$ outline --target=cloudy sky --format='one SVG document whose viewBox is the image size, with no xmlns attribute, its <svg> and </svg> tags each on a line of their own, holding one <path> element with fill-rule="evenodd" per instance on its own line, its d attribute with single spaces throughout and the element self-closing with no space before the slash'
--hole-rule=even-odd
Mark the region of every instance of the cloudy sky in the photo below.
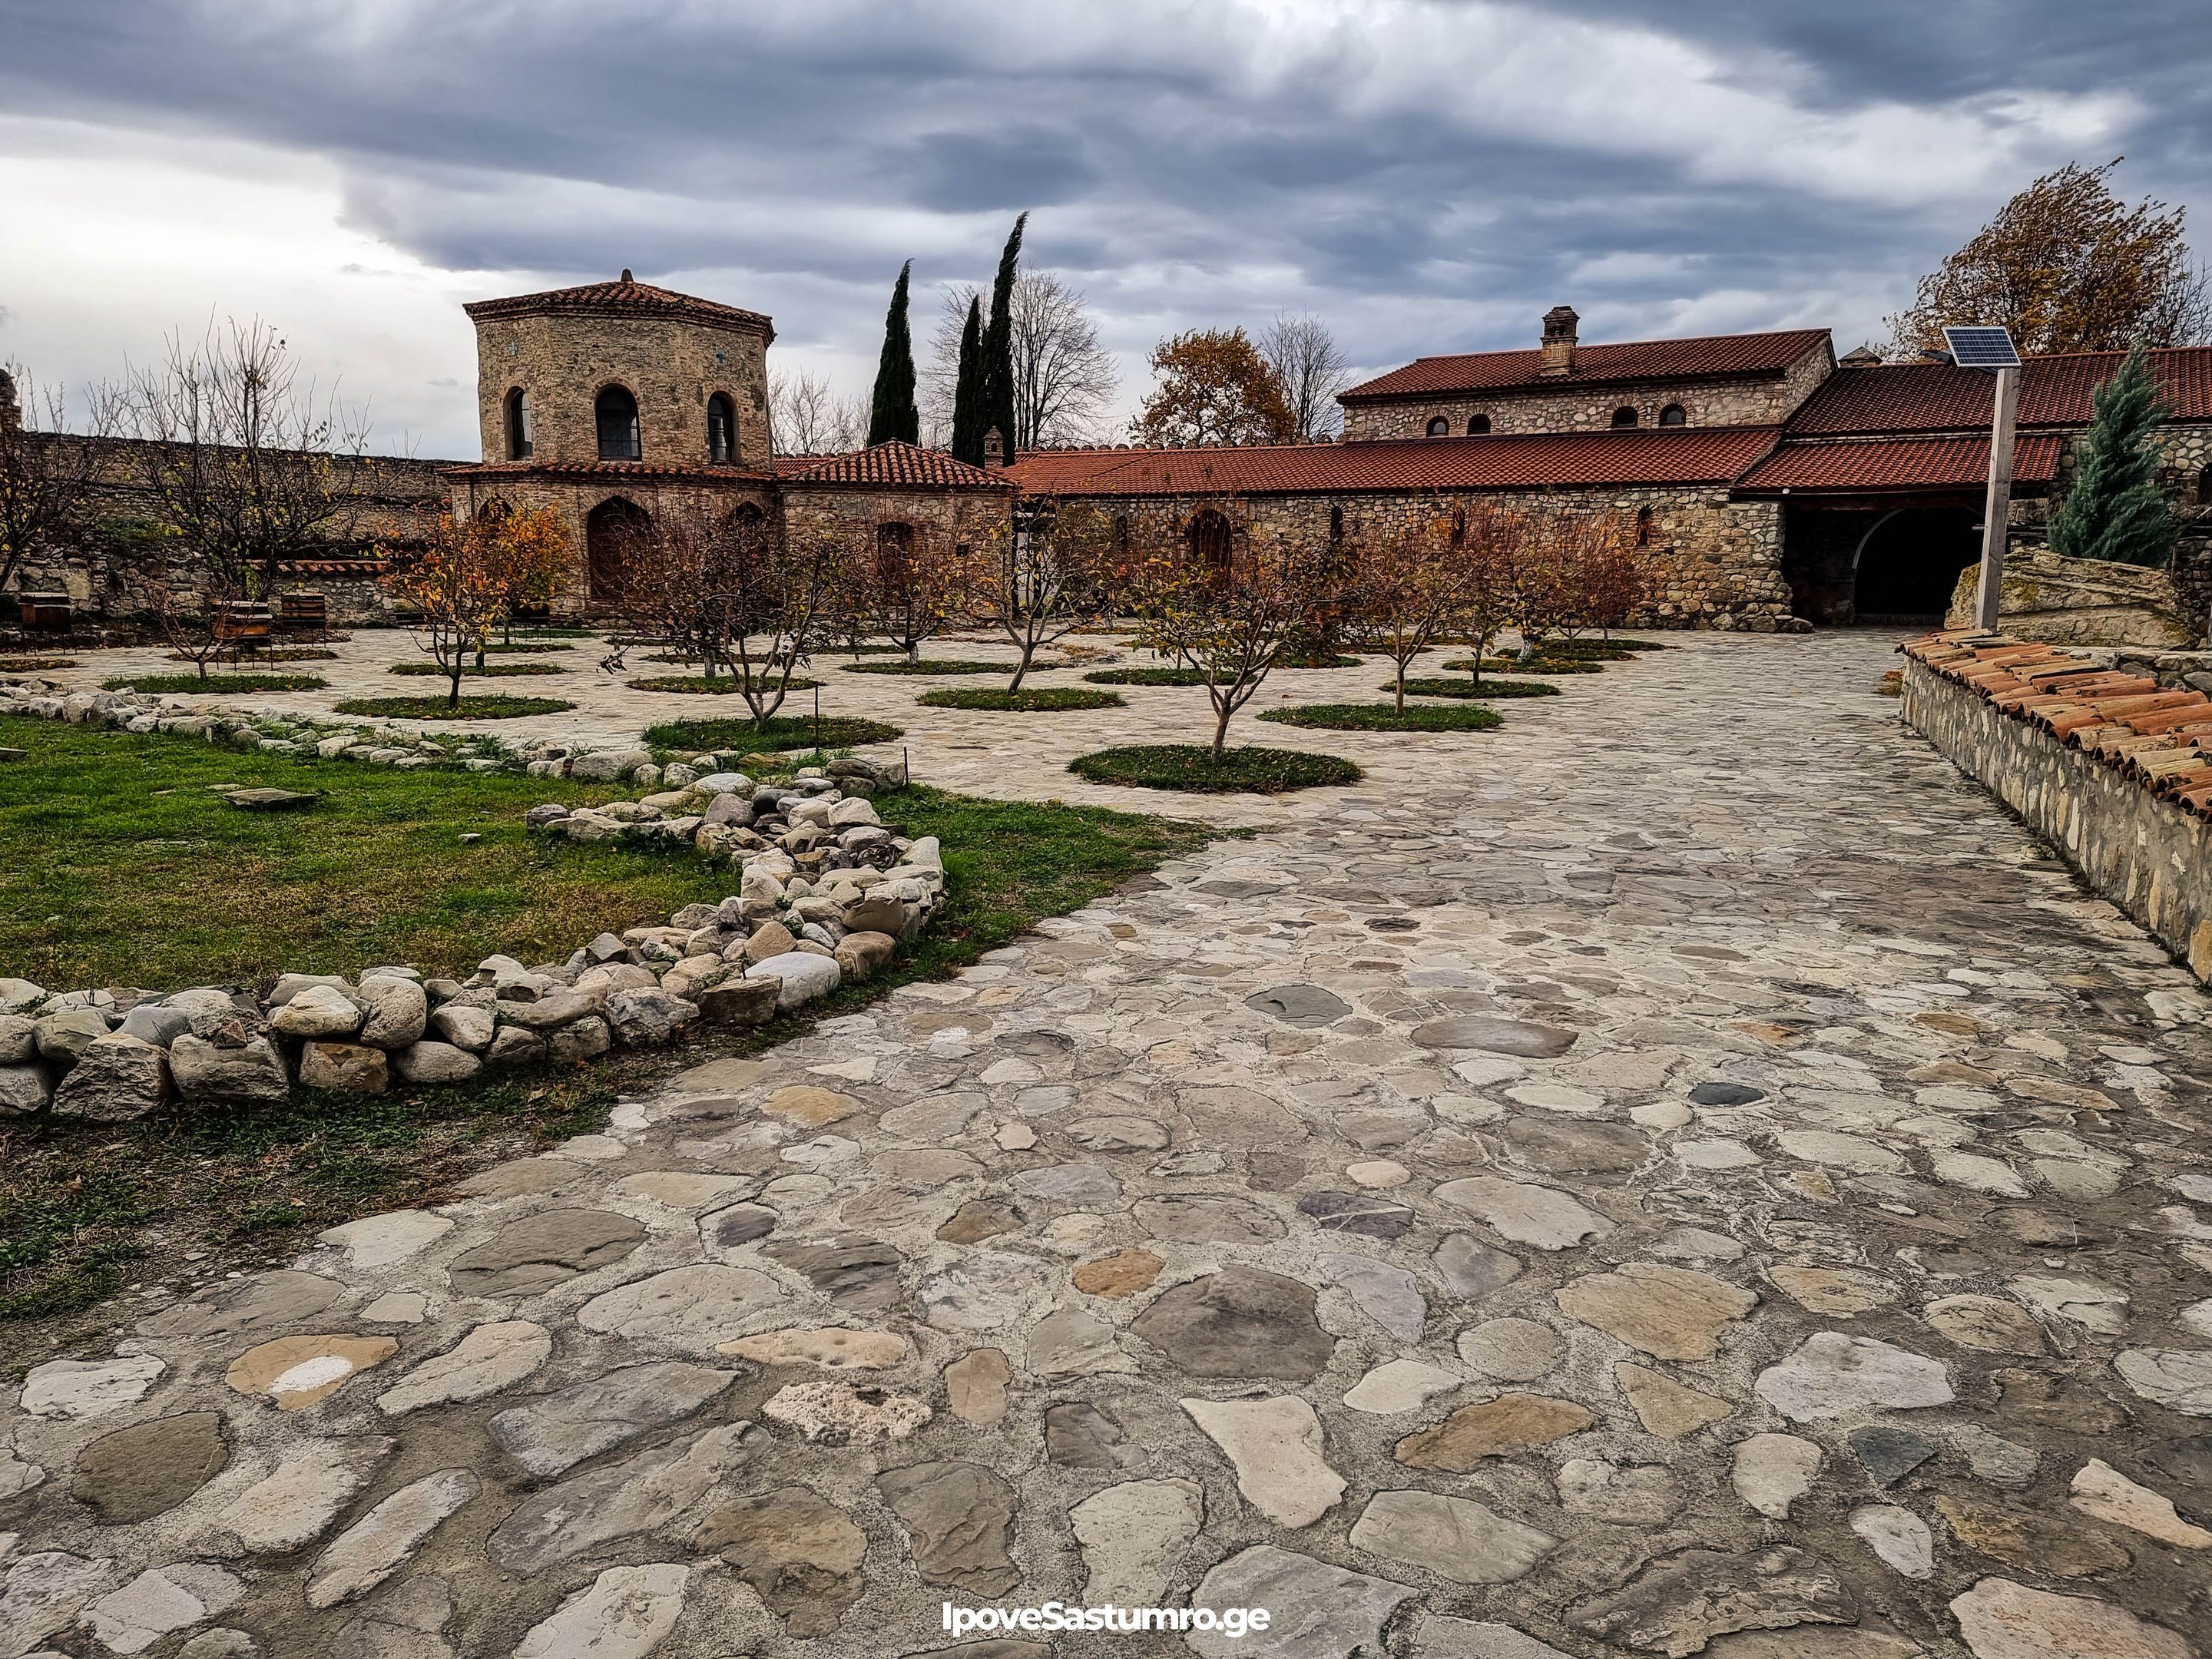
<svg viewBox="0 0 2212 1659">
<path fill-rule="evenodd" d="M 1013 212 L 1031 210 L 1030 257 L 1085 289 L 1124 368 L 1126 404 L 1142 394 L 1144 352 L 1164 331 L 1316 312 L 1364 369 L 1425 354 L 1533 344 L 1543 309 L 1572 302 L 1588 340 L 1826 324 L 1843 350 L 1880 331 L 1923 272 L 2039 170 L 2125 154 L 2122 188 L 2186 204 L 2212 174 L 2212 12 L 2199 0 L 1703 0 L 1662 8 L 1634 0 L 0 0 L 0 356 L 75 385 L 157 355 L 167 330 L 257 313 L 281 327 L 313 374 L 370 410 L 376 447 L 467 459 L 477 453 L 464 300 L 636 271 L 640 277 L 771 313 L 780 331 L 772 362 L 866 389 L 890 278 L 909 256 L 924 286 L 985 279 Z"/>
</svg>

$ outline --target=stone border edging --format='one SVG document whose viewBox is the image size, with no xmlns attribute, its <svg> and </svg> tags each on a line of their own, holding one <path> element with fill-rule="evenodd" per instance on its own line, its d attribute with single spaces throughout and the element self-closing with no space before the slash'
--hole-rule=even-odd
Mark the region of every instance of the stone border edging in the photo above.
<svg viewBox="0 0 2212 1659">
<path fill-rule="evenodd" d="M 2083 878 L 2183 960 L 2199 980 L 2212 982 L 2212 759 L 2197 742 L 2212 740 L 2212 700 L 2195 690 L 2161 690 L 2156 681 L 2105 667 L 2081 653 L 1960 630 L 1905 642 L 1902 717 L 1960 769 L 1984 787 L 2068 860 Z"/>
</svg>

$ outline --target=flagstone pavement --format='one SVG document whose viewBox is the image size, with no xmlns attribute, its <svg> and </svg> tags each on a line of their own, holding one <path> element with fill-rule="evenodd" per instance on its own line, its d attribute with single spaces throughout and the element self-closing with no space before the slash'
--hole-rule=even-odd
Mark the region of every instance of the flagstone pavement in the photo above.
<svg viewBox="0 0 2212 1659">
<path fill-rule="evenodd" d="M 485 1171 L 454 1202 L 350 1223 L 289 1266 L 182 1298 L 118 1303 L 110 1342 L 0 1374 L 0 1654 L 912 1656 L 953 1646 L 940 1609 L 1066 1604 L 1267 1608 L 1266 1632 L 999 1634 L 963 1659 L 1165 1654 L 1512 1659 L 1652 1654 L 1735 1659 L 2180 1659 L 2212 1653 L 2212 1164 L 2203 994 L 1914 735 L 1874 690 L 1891 641 L 1849 634 L 1684 640 L 1472 737 L 1316 743 L 1389 761 L 1357 788 L 1310 794 L 941 983 L 915 985 L 756 1060 L 709 1059 L 554 1152 Z"/>
</svg>

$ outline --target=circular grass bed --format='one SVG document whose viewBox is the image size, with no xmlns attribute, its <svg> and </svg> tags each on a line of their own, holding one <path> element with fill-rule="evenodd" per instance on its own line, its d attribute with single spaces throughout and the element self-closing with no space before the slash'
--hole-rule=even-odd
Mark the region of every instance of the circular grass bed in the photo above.
<svg viewBox="0 0 2212 1659">
<path fill-rule="evenodd" d="M 307 647 L 283 647 L 259 650 L 251 653 L 250 660 L 258 665 L 322 660 L 337 660 L 339 653 L 332 650 Z M 194 659 L 182 651 L 169 653 L 167 659 L 175 662 L 190 662 Z M 232 660 L 239 659 L 234 655 Z"/>
<path fill-rule="evenodd" d="M 904 735 L 901 728 L 864 718 L 825 716 L 817 722 L 810 716 L 773 716 L 764 729 L 744 719 L 703 719 L 676 721 L 648 727 L 643 736 L 648 745 L 693 754 L 716 750 L 769 752 L 817 747 L 836 748 L 890 741 Z"/>
<path fill-rule="evenodd" d="M 1323 654 L 1315 653 L 1285 654 L 1277 658 L 1273 665 L 1278 668 L 1310 670 L 1338 669 L 1360 665 L 1365 659 L 1361 656 L 1336 653 Z"/>
<path fill-rule="evenodd" d="M 482 647 L 480 650 L 489 654 L 539 654 L 574 650 L 574 644 L 562 641 L 519 639 L 511 642 L 490 642 Z"/>
<path fill-rule="evenodd" d="M 1664 650 L 1671 647 L 1660 641 L 1623 637 L 1607 639 L 1582 639 L 1554 641 L 1546 647 L 1547 653 L 1555 656 L 1588 655 L 1610 659 L 1618 656 L 1632 656 L 1638 653 Z"/>
<path fill-rule="evenodd" d="M 594 637 L 595 630 L 585 627 L 568 625 L 538 625 L 518 629 L 514 632 L 518 639 L 580 639 Z"/>
<path fill-rule="evenodd" d="M 874 674 L 929 676 L 946 676 L 1011 673 L 1012 663 L 951 659 L 923 659 L 912 662 L 901 658 L 843 664 L 844 672 Z M 1032 672 L 1046 670 L 1061 665 L 1056 662 L 1032 662 Z"/>
<path fill-rule="evenodd" d="M 450 707 L 442 696 L 371 697 L 341 701 L 333 706 L 337 713 L 360 716 L 435 720 L 442 720 L 510 719 L 566 712 L 576 707 L 573 702 L 556 698 L 520 696 L 506 694 L 464 695 L 456 707 Z"/>
<path fill-rule="evenodd" d="M 562 665 L 531 661 L 470 664 L 464 669 L 465 678 L 512 677 L 538 677 L 561 674 L 566 672 Z M 423 677 L 445 677 L 448 672 L 433 662 L 407 662 L 392 665 L 388 672 L 398 675 Z"/>
<path fill-rule="evenodd" d="M 1493 710 L 1474 702 L 1457 706 L 1409 705 L 1401 711 L 1392 703 L 1297 705 L 1267 710 L 1256 717 L 1262 720 L 1301 727 L 1332 730 L 1383 732 L 1433 732 L 1486 730 L 1499 726 L 1502 718 Z"/>
<path fill-rule="evenodd" d="M 1082 677 L 1088 682 L 1104 684 L 1127 684 L 1160 686 L 1196 686 L 1206 684 L 1205 673 L 1194 669 L 1162 666 L 1111 669 L 1086 673 Z"/>
<path fill-rule="evenodd" d="M 703 676 L 672 675 L 629 680 L 626 684 L 632 689 L 657 693 L 696 695 L 738 695 L 746 682 L 725 673 L 710 678 Z M 816 689 L 823 684 L 819 680 L 795 676 L 787 683 L 786 690 L 792 691 Z"/>
<path fill-rule="evenodd" d="M 1602 672 L 1602 664 L 1597 660 L 1540 657 L 1525 661 L 1510 656 L 1483 659 L 1481 668 L 1485 672 L 1558 675 L 1587 674 Z M 1448 671 L 1468 672 L 1474 667 L 1471 659 L 1447 660 L 1443 665 Z"/>
<path fill-rule="evenodd" d="M 1116 693 L 1066 687 L 1011 690 L 975 688 L 950 688 L 921 694 L 916 701 L 930 707 L 1007 712 L 1060 712 L 1126 706 L 1125 699 Z"/>
<path fill-rule="evenodd" d="M 33 673 L 47 670 L 74 668 L 79 665 L 77 659 L 65 657 L 46 657 L 9 659 L 0 659 L 0 673 Z"/>
<path fill-rule="evenodd" d="M 1404 687 L 1407 696 L 1487 700 L 1560 695 L 1560 687 L 1545 682 L 1488 678 L 1479 682 L 1437 678 L 1407 678 Z M 1386 684 L 1377 689 L 1395 694 L 1395 685 Z"/>
<path fill-rule="evenodd" d="M 1358 765 L 1340 757 L 1257 746 L 1227 749 L 1217 763 L 1211 748 L 1204 744 L 1120 746 L 1079 757 L 1069 763 L 1068 770 L 1092 782 L 1192 793 L 1275 794 L 1315 787 L 1355 783 L 1364 775 Z"/>
<path fill-rule="evenodd" d="M 196 674 L 161 674 L 104 680 L 104 689 L 157 694 L 184 694 L 247 692 L 292 692 L 325 689 L 326 683 L 320 676 L 310 674 L 275 674 L 239 672 L 214 674 L 203 678 Z"/>
</svg>

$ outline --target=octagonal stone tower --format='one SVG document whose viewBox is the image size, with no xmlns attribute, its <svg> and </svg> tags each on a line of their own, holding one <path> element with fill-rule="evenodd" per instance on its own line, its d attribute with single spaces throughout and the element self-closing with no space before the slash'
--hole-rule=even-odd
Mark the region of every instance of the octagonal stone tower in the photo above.
<svg viewBox="0 0 2212 1659">
<path fill-rule="evenodd" d="M 770 465 L 765 355 L 775 332 L 765 315 L 637 282 L 627 269 L 617 281 L 471 303 L 465 307 L 477 330 L 480 420 L 484 461 L 566 468 L 602 461 L 641 462 L 655 471 L 720 466 L 763 472 Z"/>
</svg>

